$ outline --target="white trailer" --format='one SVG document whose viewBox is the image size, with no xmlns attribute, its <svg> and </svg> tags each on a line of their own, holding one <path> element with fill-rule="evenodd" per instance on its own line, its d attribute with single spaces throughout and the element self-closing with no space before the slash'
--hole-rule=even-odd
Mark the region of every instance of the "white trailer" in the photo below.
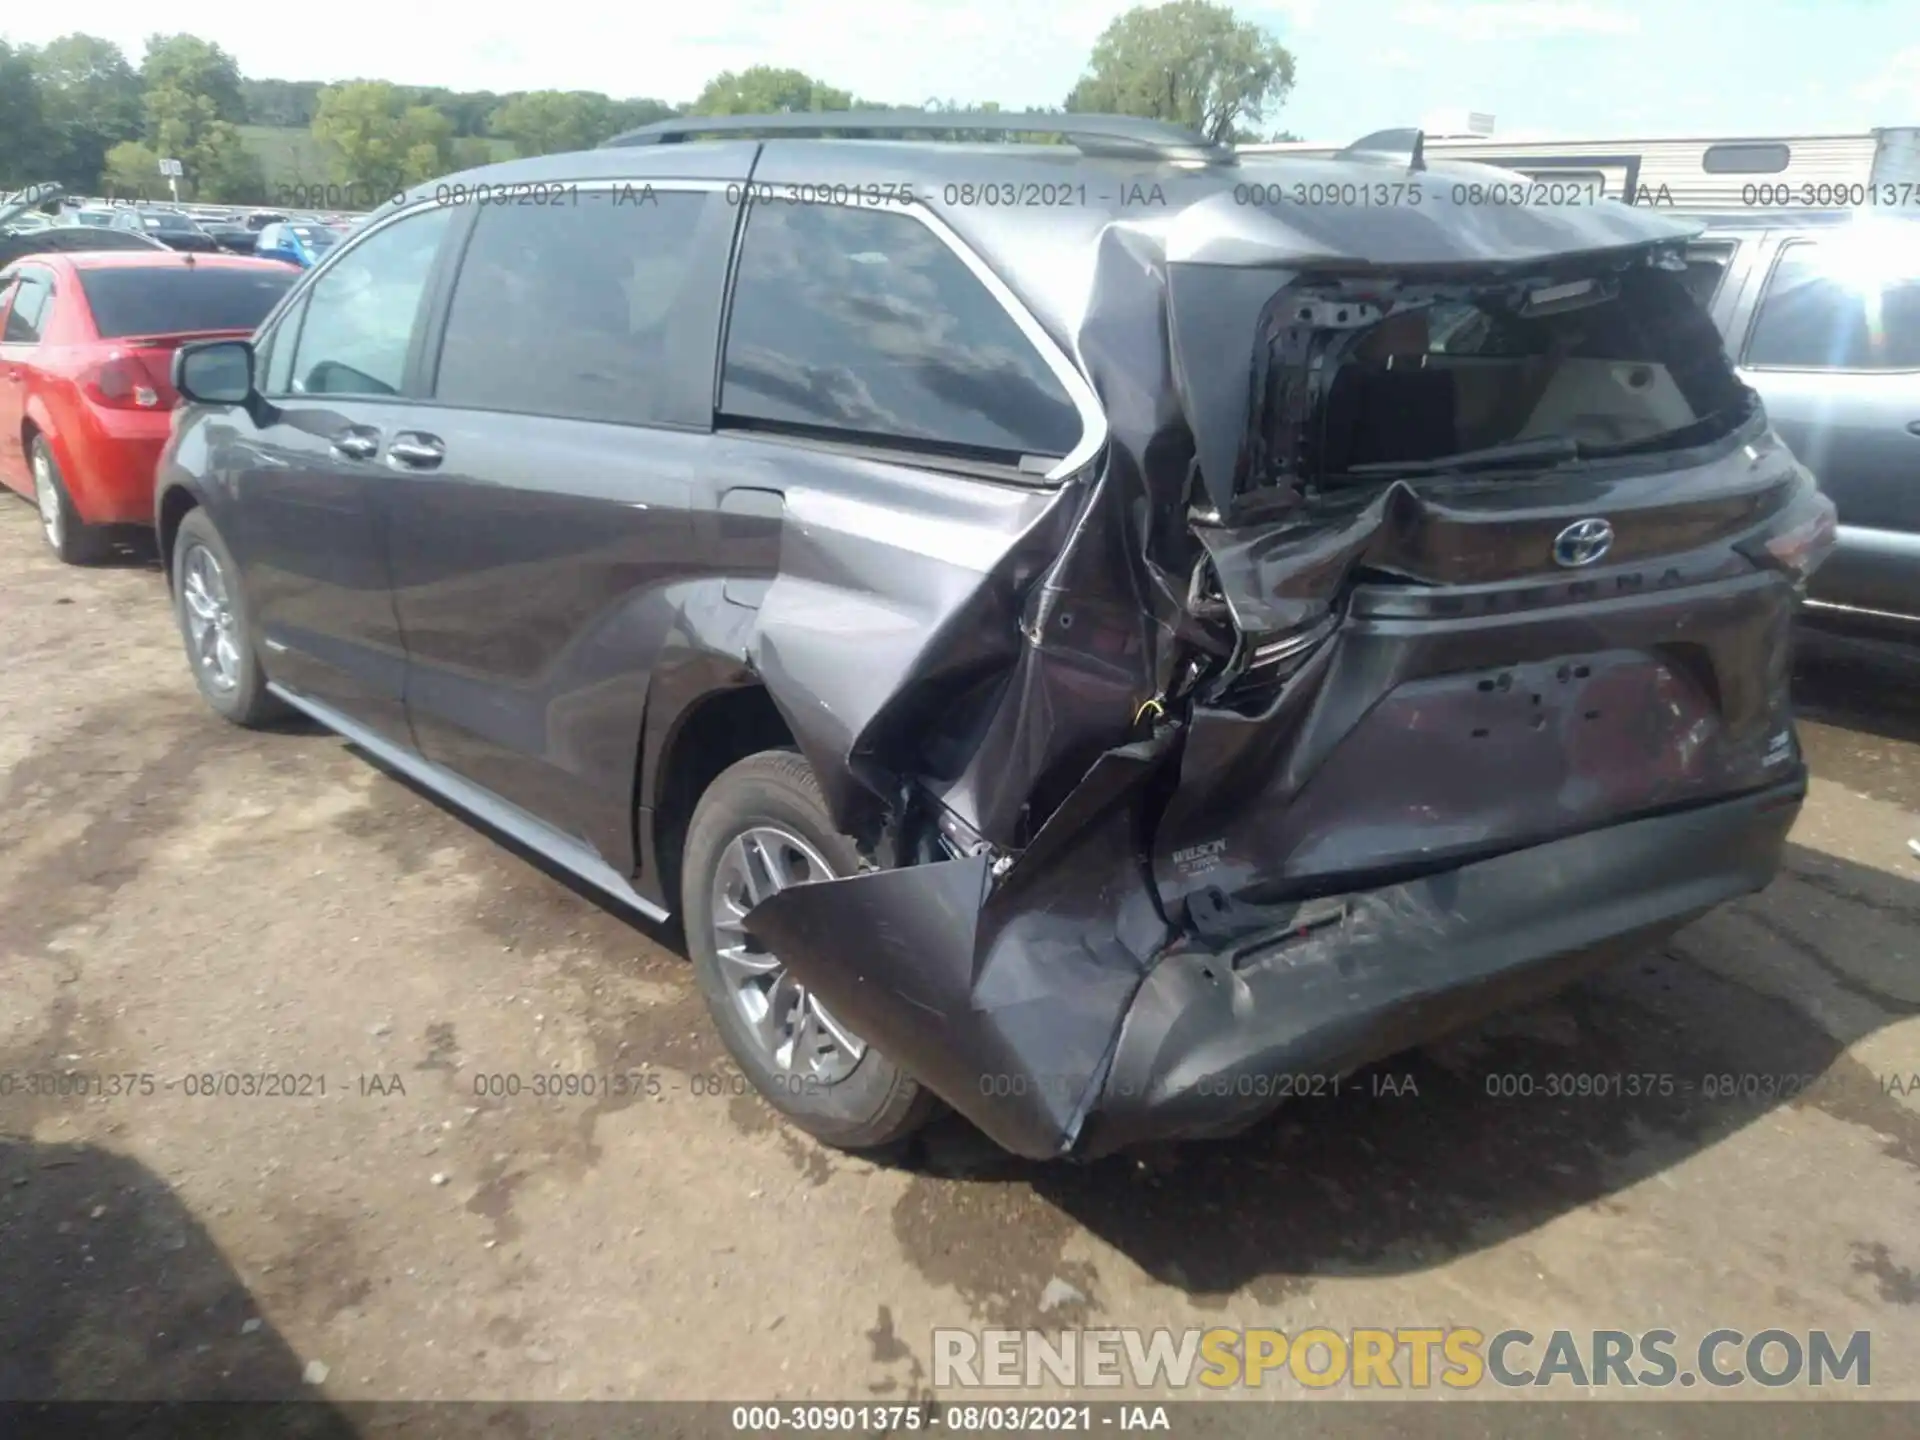
<svg viewBox="0 0 1920 1440">
<path fill-rule="evenodd" d="M 1492 135 L 1453 137 L 1428 135 L 1424 140 L 1425 157 L 1489 164 L 1540 179 L 1602 186 L 1607 197 L 1694 211 L 1735 211 L 1743 209 L 1889 207 L 1920 215 L 1920 127 L 1888 127 L 1865 132 L 1796 135 L 1540 140 L 1504 140 Z M 1306 142 L 1240 145 L 1242 154 L 1333 155 L 1343 146 Z"/>
</svg>

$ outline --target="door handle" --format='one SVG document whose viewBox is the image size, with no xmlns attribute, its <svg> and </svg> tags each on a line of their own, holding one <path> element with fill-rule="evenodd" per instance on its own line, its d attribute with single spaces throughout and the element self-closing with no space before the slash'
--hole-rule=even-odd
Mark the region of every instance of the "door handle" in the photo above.
<svg viewBox="0 0 1920 1440">
<path fill-rule="evenodd" d="M 388 463 L 397 467 L 424 469 L 438 466 L 444 457 L 444 443 L 437 437 L 417 432 L 410 432 L 396 436 L 387 448 Z"/>
<path fill-rule="evenodd" d="M 377 452 L 379 444 L 377 432 L 349 431 L 332 442 L 330 451 L 338 458 L 357 460 L 367 460 Z"/>
<path fill-rule="evenodd" d="M 1920 420 L 1916 420 L 1908 423 L 1906 427 L 1909 433 L 1920 436 Z"/>
</svg>

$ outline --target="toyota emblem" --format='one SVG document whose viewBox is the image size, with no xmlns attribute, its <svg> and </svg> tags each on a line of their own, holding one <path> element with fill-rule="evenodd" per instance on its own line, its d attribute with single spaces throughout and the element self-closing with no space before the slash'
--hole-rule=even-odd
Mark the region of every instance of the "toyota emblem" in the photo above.
<svg viewBox="0 0 1920 1440">
<path fill-rule="evenodd" d="M 1613 527 L 1606 519 L 1588 518 L 1571 523 L 1557 535 L 1553 543 L 1553 557 L 1559 566 L 1571 568 L 1584 567 L 1598 562 L 1609 552 L 1614 538 Z"/>
</svg>

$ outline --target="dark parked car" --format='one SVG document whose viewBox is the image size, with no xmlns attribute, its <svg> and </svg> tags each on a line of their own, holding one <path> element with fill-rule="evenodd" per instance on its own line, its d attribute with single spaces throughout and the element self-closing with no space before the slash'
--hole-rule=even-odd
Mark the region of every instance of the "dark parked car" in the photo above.
<svg viewBox="0 0 1920 1440">
<path fill-rule="evenodd" d="M 1735 374 L 1684 281 L 1687 225 L 1617 204 L 1527 210 L 1473 202 L 1504 171 L 1426 163 L 1413 133 L 1374 135 L 1336 159 L 1235 158 L 1174 127 L 1102 116 L 980 116 L 968 129 L 1062 133 L 1066 145 L 952 145 L 792 133 L 927 128 L 925 116 L 671 120 L 589 152 L 509 162 L 425 187 L 340 242 L 248 341 L 183 348 L 174 380 L 191 402 L 160 464 L 156 516 L 192 673 L 213 710 L 248 725 L 291 706 L 649 917 L 679 910 L 697 977 L 724 1042 L 770 1102 L 832 1144 L 877 1147 L 912 1131 L 939 1096 L 1021 1155 L 1096 1155 L 1149 1137 L 1225 1135 L 1333 1078 L 1643 947 L 1773 875 L 1806 784 L 1786 691 L 1794 599 L 1831 540 L 1832 511 Z"/>
<path fill-rule="evenodd" d="M 211 253 L 220 249 L 219 242 L 183 211 L 151 207 L 129 207 L 116 211 L 113 222 L 116 228 L 143 234 L 171 249 L 188 252 Z"/>
<path fill-rule="evenodd" d="M 260 233 L 237 220 L 204 221 L 201 226 L 214 240 L 221 249 L 236 254 L 251 255 L 255 253 Z"/>
<path fill-rule="evenodd" d="M 0 203 L 0 267 L 29 255 L 114 250 L 159 250 L 167 248 L 141 233 L 98 228 L 90 224 L 46 224 L 37 207 L 57 199 L 63 192 L 58 184 L 46 183 L 18 192 Z"/>
<path fill-rule="evenodd" d="M 1698 298 L 1710 307 L 1744 381 L 1761 394 L 1776 429 L 1814 473 L 1838 510 L 1838 546 L 1811 586 L 1807 604 L 1815 619 L 1892 622 L 1894 629 L 1920 635 L 1920 221 L 1878 214 L 1757 212 L 1714 218 L 1687 254 Z"/>
</svg>

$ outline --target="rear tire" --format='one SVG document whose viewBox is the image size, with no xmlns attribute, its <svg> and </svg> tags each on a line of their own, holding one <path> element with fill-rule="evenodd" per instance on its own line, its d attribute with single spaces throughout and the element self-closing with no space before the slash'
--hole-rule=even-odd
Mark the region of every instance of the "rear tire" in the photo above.
<svg viewBox="0 0 1920 1440">
<path fill-rule="evenodd" d="M 233 724 L 258 729 L 289 716 L 291 710 L 267 690 L 265 674 L 259 659 L 257 633 L 239 578 L 239 570 L 219 533 L 204 511 L 196 508 L 183 516 L 175 537 L 171 572 L 174 609 L 196 685 L 209 707 Z"/>
<path fill-rule="evenodd" d="M 938 1100 L 902 1070 L 838 1021 L 731 921 L 741 908 L 730 898 L 753 874 L 772 886 L 851 876 L 863 867 L 855 843 L 834 829 L 816 780 L 804 759 L 791 751 L 765 751 L 733 764 L 708 787 L 695 809 L 684 851 L 681 906 L 688 949 L 707 1007 L 730 1054 L 767 1103 L 826 1144 L 853 1151 L 889 1147 L 917 1131 L 939 1108 Z M 755 859 L 772 856 L 770 868 Z"/>
<path fill-rule="evenodd" d="M 49 547 L 64 563 L 78 565 L 97 563 L 111 550 L 111 538 L 104 527 L 92 526 L 83 521 L 74 505 L 50 446 L 43 435 L 35 435 L 29 446 L 29 461 L 43 537 Z"/>
</svg>

